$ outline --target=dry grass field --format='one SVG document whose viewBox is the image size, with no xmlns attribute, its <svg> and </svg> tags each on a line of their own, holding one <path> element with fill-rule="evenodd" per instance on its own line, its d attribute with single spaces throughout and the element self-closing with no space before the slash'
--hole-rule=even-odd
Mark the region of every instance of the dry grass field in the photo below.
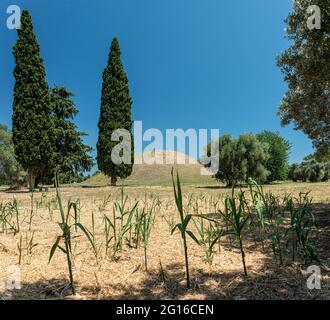
<svg viewBox="0 0 330 320">
<path fill-rule="evenodd" d="M 142 244 L 135 248 L 124 241 L 123 250 L 118 252 L 115 258 L 105 252 L 104 214 L 111 218 L 113 211 L 113 204 L 120 199 L 121 189 L 108 187 L 89 188 L 75 187 L 65 187 L 60 190 L 65 207 L 70 199 L 77 203 L 81 223 L 92 231 L 92 212 L 95 216 L 94 231 L 97 260 L 88 240 L 81 231 L 73 229 L 72 251 L 74 278 L 78 294 L 88 299 L 330 299 L 330 293 L 330 183 L 285 183 L 265 187 L 265 190 L 281 196 L 288 194 L 297 195 L 301 192 L 311 191 L 314 212 L 318 231 L 315 237 L 316 252 L 322 264 L 322 290 L 309 290 L 306 285 L 308 275 L 304 273 L 306 266 L 298 259 L 292 263 L 290 255 L 284 254 L 284 261 L 281 267 L 272 252 L 271 236 L 267 237 L 263 249 L 260 241 L 253 241 L 248 232 L 245 236 L 245 248 L 248 277 L 244 276 L 240 252 L 228 244 L 228 236 L 222 239 L 220 245 L 215 246 L 212 264 L 206 262 L 203 247 L 188 239 L 188 249 L 192 286 L 190 290 L 185 288 L 185 276 L 184 255 L 179 231 L 171 235 L 171 229 L 179 220 L 171 186 L 128 186 L 123 189 L 128 198 L 127 207 L 131 208 L 137 199 L 140 207 L 147 203 L 154 202 L 155 221 L 152 229 L 147 251 L 148 261 L 148 273 L 144 268 L 144 252 Z M 56 201 L 55 189 L 51 189 L 46 193 L 34 193 L 33 200 L 27 191 L 9 192 L 3 189 L 0 193 L 0 203 L 8 203 L 16 199 L 18 204 L 20 232 L 15 235 L 11 232 L 5 232 L 0 224 L 0 299 L 61 299 L 70 294 L 70 287 L 66 259 L 64 254 L 58 250 L 50 263 L 48 262 L 51 248 L 61 231 L 59 227 L 60 215 Z M 200 214 L 213 213 L 219 201 L 232 191 L 216 185 L 195 185 L 183 184 L 183 192 L 187 211 L 196 210 L 196 204 Z M 5 285 L 9 266 L 20 266 L 21 274 L 21 290 L 8 290 Z M 19 245 L 21 241 L 21 261 L 19 265 Z M 129 238 L 128 232 L 124 238 Z"/>
</svg>

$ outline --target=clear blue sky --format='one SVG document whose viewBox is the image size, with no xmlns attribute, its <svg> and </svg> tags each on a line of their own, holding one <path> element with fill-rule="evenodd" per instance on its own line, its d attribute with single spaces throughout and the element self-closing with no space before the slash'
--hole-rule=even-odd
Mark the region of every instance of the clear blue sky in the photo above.
<svg viewBox="0 0 330 320">
<path fill-rule="evenodd" d="M 118 37 L 121 45 L 123 62 L 130 81 L 131 96 L 134 102 L 133 109 L 134 119 L 143 121 L 144 129 L 155 128 L 162 130 L 169 128 L 219 128 L 222 134 L 229 133 L 235 136 L 244 132 L 256 133 L 265 129 L 279 132 L 294 144 L 290 161 L 301 161 L 304 156 L 312 152 L 312 143 L 303 133 L 294 131 L 292 127 L 281 128 L 277 107 L 287 87 L 275 62 L 276 55 L 285 50 L 289 44 L 285 38 L 284 21 L 291 9 L 291 0 L 140 0 L 99 0 L 95 1 L 85 0 L 1 0 L 0 11 L 0 109 L 0 122 L 11 126 L 14 60 L 11 51 L 17 37 L 16 32 L 6 29 L 6 7 L 14 3 L 30 11 L 46 68 L 49 86 L 57 85 L 64 86 L 76 94 L 75 102 L 80 112 L 76 119 L 79 129 L 88 133 L 86 142 L 94 148 L 96 143 L 103 69 L 106 65 L 109 48 L 113 37 Z"/>
</svg>

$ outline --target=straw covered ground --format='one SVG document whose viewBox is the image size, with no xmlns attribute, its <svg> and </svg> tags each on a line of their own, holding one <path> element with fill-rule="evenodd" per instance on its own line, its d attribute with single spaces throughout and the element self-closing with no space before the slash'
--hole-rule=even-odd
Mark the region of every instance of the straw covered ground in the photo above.
<svg viewBox="0 0 330 320">
<path fill-rule="evenodd" d="M 220 244 L 215 246 L 212 264 L 206 262 L 203 247 L 188 239 L 188 248 L 192 286 L 188 291 L 185 286 L 185 277 L 184 254 L 180 235 L 177 231 L 171 236 L 171 229 L 179 220 L 171 187 L 158 186 L 146 187 L 125 187 L 124 192 L 128 197 L 127 207 L 131 208 L 138 199 L 140 208 L 146 202 L 155 201 L 155 221 L 152 229 L 147 252 L 148 262 L 148 273 L 144 268 L 144 250 L 141 244 L 135 248 L 124 243 L 122 252 L 118 252 L 115 260 L 110 253 L 105 254 L 104 215 L 113 216 L 113 203 L 120 198 L 121 189 L 108 187 L 94 188 L 61 188 L 63 203 L 67 206 L 69 198 L 79 204 L 80 222 L 92 231 L 92 211 L 95 216 L 95 243 L 98 253 L 97 262 L 90 243 L 81 231 L 73 231 L 72 250 L 74 278 L 78 294 L 87 299 L 326 299 L 330 298 L 330 241 L 330 183 L 305 184 L 301 183 L 286 183 L 265 187 L 275 194 L 282 195 L 290 193 L 296 195 L 302 191 L 310 191 L 313 198 L 313 208 L 318 229 L 315 239 L 316 252 L 321 261 L 322 283 L 322 290 L 308 290 L 306 282 L 309 275 L 305 273 L 306 267 L 300 260 L 292 263 L 290 255 L 284 255 L 284 263 L 281 267 L 273 254 L 270 236 L 266 240 L 264 250 L 259 241 L 253 241 L 249 234 L 245 235 L 245 246 L 248 277 L 244 276 L 241 257 L 239 250 L 228 246 L 229 237 L 225 237 Z M 48 263 L 51 248 L 61 231 L 59 226 L 60 214 L 56 203 L 55 190 L 51 189 L 46 193 L 34 193 L 32 200 L 31 194 L 24 191 L 16 192 L 0 191 L 0 203 L 7 203 L 17 199 L 19 214 L 20 232 L 15 235 L 11 232 L 4 233 L 0 224 L 0 299 L 61 299 L 70 294 L 70 288 L 67 265 L 65 256 L 59 249 L 55 254 L 52 261 Z M 217 202 L 231 191 L 222 187 L 183 185 L 185 203 L 192 198 L 200 213 L 213 213 Z M 9 276 L 9 266 L 20 266 L 21 289 L 10 290 L 5 286 Z M 19 265 L 19 248 L 21 240 L 21 264 Z M 193 225 L 189 227 L 195 232 Z"/>
</svg>

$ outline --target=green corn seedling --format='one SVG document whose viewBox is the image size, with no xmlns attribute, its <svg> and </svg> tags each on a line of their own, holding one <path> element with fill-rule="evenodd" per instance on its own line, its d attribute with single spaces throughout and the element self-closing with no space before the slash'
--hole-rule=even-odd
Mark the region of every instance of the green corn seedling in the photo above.
<svg viewBox="0 0 330 320">
<path fill-rule="evenodd" d="M 96 261 L 97 264 L 99 264 L 99 256 L 101 248 L 101 246 L 98 247 L 96 239 L 95 223 L 95 219 L 94 212 L 92 212 L 92 229 L 91 231 L 84 226 L 80 223 L 75 223 L 75 226 L 79 228 L 84 234 L 88 240 L 92 248 Z"/>
<path fill-rule="evenodd" d="M 111 236 L 111 229 L 114 230 L 116 230 L 115 229 L 111 220 L 105 215 L 104 214 L 103 222 L 104 220 L 104 225 L 105 243 L 105 253 L 107 257 L 108 255 L 108 254 L 111 242 L 114 238 L 114 236 Z"/>
<path fill-rule="evenodd" d="M 76 211 L 76 207 L 73 203 L 69 203 L 67 212 L 65 214 L 64 208 L 62 203 L 62 199 L 59 191 L 58 184 L 57 176 L 55 174 L 55 178 L 56 196 L 60 211 L 61 221 L 59 224 L 62 234 L 58 236 L 50 251 L 49 263 L 50 263 L 57 249 L 60 249 L 66 256 L 69 274 L 70 283 L 72 295 L 76 295 L 76 291 L 74 282 L 72 264 L 72 240 L 71 229 L 76 223 L 70 225 L 71 209 Z M 74 211 L 74 216 L 75 222 L 77 214 Z M 64 247 L 60 244 L 62 240 L 64 243 Z M 80 224 L 80 226 L 84 231 L 84 229 Z"/>
<path fill-rule="evenodd" d="M 283 222 L 283 218 L 279 216 L 276 219 L 275 229 L 274 234 L 272 238 L 272 245 L 274 256 L 276 257 L 278 252 L 280 263 L 281 266 L 283 263 L 282 253 L 281 236 L 281 226 Z"/>
<path fill-rule="evenodd" d="M 107 207 L 111 201 L 111 194 L 109 194 L 109 195 L 103 198 L 99 206 L 99 211 L 101 212 L 105 211 Z"/>
<path fill-rule="evenodd" d="M 175 221 L 174 216 L 170 214 L 170 216 L 169 214 L 167 218 L 164 214 L 163 218 L 168 226 L 170 231 L 172 231 L 175 226 Z"/>
<path fill-rule="evenodd" d="M 18 264 L 21 265 L 22 260 L 22 256 L 23 250 L 22 243 L 23 239 L 22 235 L 20 235 L 20 239 L 17 245 L 19 255 Z"/>
<path fill-rule="evenodd" d="M 134 233 L 133 240 L 135 244 L 135 248 L 138 248 L 140 240 L 142 227 L 143 223 L 144 216 L 145 212 L 145 208 L 141 210 L 140 210 L 137 208 L 135 212 L 135 218 L 134 229 Z"/>
<path fill-rule="evenodd" d="M 309 193 L 300 193 L 298 198 L 296 200 L 296 206 L 293 198 L 289 198 L 286 203 L 286 207 L 289 211 L 290 215 L 290 228 L 287 230 L 286 235 L 290 233 L 292 235 L 288 240 L 287 245 L 292 245 L 292 256 L 293 262 L 295 259 L 295 254 L 299 247 L 306 264 L 313 261 L 313 260 L 318 261 L 318 258 L 315 253 L 313 242 L 310 237 L 312 231 L 316 231 L 315 221 L 311 205 L 312 201 L 309 197 Z"/>
<path fill-rule="evenodd" d="M 32 234 L 28 240 L 28 236 L 26 233 L 26 250 L 27 256 L 29 257 L 30 263 L 32 258 L 33 253 L 33 249 L 38 246 L 38 245 L 39 244 L 34 242 L 34 237 L 35 233 L 33 230 Z"/>
<path fill-rule="evenodd" d="M 147 249 L 151 232 L 152 226 L 153 226 L 155 217 L 152 210 L 150 212 L 146 213 L 143 214 L 142 225 L 141 231 L 144 248 L 145 269 L 145 271 L 148 271 L 147 254 Z"/>
<path fill-rule="evenodd" d="M 123 216 L 124 216 L 121 211 L 121 218 L 120 216 L 121 221 L 121 226 L 119 230 L 118 237 L 118 242 L 116 246 L 116 251 L 118 247 L 121 252 L 122 252 L 123 248 L 123 244 L 124 238 L 127 233 L 132 227 L 132 219 L 135 211 L 138 205 L 138 201 L 128 213 L 128 216 L 126 221 L 124 224 Z"/>
<path fill-rule="evenodd" d="M 180 231 L 183 242 L 185 260 L 186 272 L 186 280 L 187 288 L 190 288 L 189 262 L 188 257 L 188 253 L 187 240 L 186 235 L 188 234 L 199 246 L 199 243 L 196 237 L 191 231 L 187 230 L 189 223 L 192 218 L 191 214 L 184 215 L 181 186 L 178 172 L 177 174 L 177 184 L 175 184 L 173 169 L 172 170 L 172 179 L 175 201 L 180 218 L 181 222 L 174 227 L 172 231 L 172 235 L 177 228 Z"/>
<path fill-rule="evenodd" d="M 31 205 L 30 210 L 29 227 L 29 231 L 31 231 L 32 222 L 34 214 L 34 192 L 32 192 L 30 197 L 31 201 L 30 200 Z"/>
<path fill-rule="evenodd" d="M 243 244 L 243 230 L 247 222 L 251 217 L 245 213 L 245 199 L 244 192 L 240 192 L 237 198 L 234 193 L 234 188 L 231 197 L 227 197 L 227 201 L 225 203 L 227 214 L 220 211 L 222 215 L 228 222 L 233 228 L 235 236 L 236 236 L 239 242 L 240 249 L 241 253 L 243 266 L 244 270 L 244 273 L 247 277 L 247 271 L 245 259 L 245 254 Z"/>
<path fill-rule="evenodd" d="M 17 201 L 15 198 L 13 202 L 9 202 L 5 204 L 0 203 L 0 221 L 1 225 L 2 233 L 7 233 L 12 232 L 15 236 L 20 230 L 19 213 Z"/>
<path fill-rule="evenodd" d="M 214 229 L 210 221 L 207 223 L 209 223 L 207 227 L 205 227 L 204 222 L 205 219 L 201 217 L 199 223 L 194 219 L 192 219 L 193 222 L 199 235 L 201 240 L 199 241 L 203 246 L 205 254 L 205 260 L 210 264 L 212 264 L 213 258 L 213 253 L 214 255 L 213 249 L 217 242 L 219 242 L 220 238 L 221 238 L 222 232 L 217 229 Z"/>
<path fill-rule="evenodd" d="M 16 199 L 15 198 L 12 204 L 12 207 L 15 213 L 16 219 L 16 224 L 14 232 L 14 236 L 15 235 L 20 232 L 20 228 L 19 213 L 18 204 Z"/>
</svg>

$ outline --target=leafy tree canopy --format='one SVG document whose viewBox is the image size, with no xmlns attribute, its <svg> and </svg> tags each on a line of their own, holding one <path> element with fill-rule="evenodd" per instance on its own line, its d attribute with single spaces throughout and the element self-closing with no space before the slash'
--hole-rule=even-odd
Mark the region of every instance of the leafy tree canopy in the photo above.
<svg viewBox="0 0 330 320">
<path fill-rule="evenodd" d="M 288 163 L 290 150 L 291 148 L 291 143 L 282 137 L 276 132 L 264 131 L 258 135 L 257 133 L 257 138 L 260 142 L 265 143 L 269 146 L 268 151 L 269 155 L 268 159 L 265 163 L 265 167 L 270 173 L 267 179 L 268 182 L 279 181 L 283 181 L 287 179 L 288 173 L 288 169 L 289 165 Z"/>
<path fill-rule="evenodd" d="M 0 185 L 3 184 L 18 186 L 23 185 L 26 181 L 26 174 L 23 169 L 18 163 L 15 158 L 14 150 L 14 146 L 12 140 L 12 133 L 8 130 L 7 126 L 0 124 Z"/>
<path fill-rule="evenodd" d="M 287 36 L 292 44 L 283 54 L 278 57 L 278 65 L 285 76 L 285 80 L 288 84 L 288 90 L 284 97 L 280 106 L 280 115 L 283 126 L 293 122 L 297 130 L 301 130 L 309 136 L 313 141 L 318 153 L 322 155 L 330 154 L 330 4 L 329 0 L 295 0 L 293 6 L 293 11 L 286 20 L 287 26 Z M 313 15 L 306 9 L 313 5 L 317 5 L 321 10 L 321 29 L 316 29 L 310 30 L 307 23 L 308 19 Z"/>
<path fill-rule="evenodd" d="M 207 149 L 207 156 L 211 157 L 211 147 L 213 143 L 219 144 L 219 152 L 217 156 L 219 157 L 219 169 L 215 176 L 215 178 L 226 183 L 227 187 L 232 187 L 242 182 L 247 182 L 250 177 L 261 183 L 265 182 L 269 173 L 265 167 L 264 164 L 269 157 L 266 144 L 264 144 L 257 140 L 255 136 L 247 134 L 244 134 L 235 139 L 229 135 L 225 135 L 219 138 L 219 139 L 208 144 Z"/>
<path fill-rule="evenodd" d="M 88 134 L 79 131 L 73 121 L 73 118 L 77 115 L 78 111 L 72 99 L 73 94 L 63 87 L 56 87 L 51 90 L 52 117 L 55 125 L 54 168 L 49 172 L 51 179 L 54 171 L 59 172 L 59 178 L 62 178 L 62 182 L 75 182 L 81 180 L 85 171 L 89 171 L 93 165 L 93 160 L 90 154 L 92 148 L 84 144 L 82 137 Z"/>
</svg>

